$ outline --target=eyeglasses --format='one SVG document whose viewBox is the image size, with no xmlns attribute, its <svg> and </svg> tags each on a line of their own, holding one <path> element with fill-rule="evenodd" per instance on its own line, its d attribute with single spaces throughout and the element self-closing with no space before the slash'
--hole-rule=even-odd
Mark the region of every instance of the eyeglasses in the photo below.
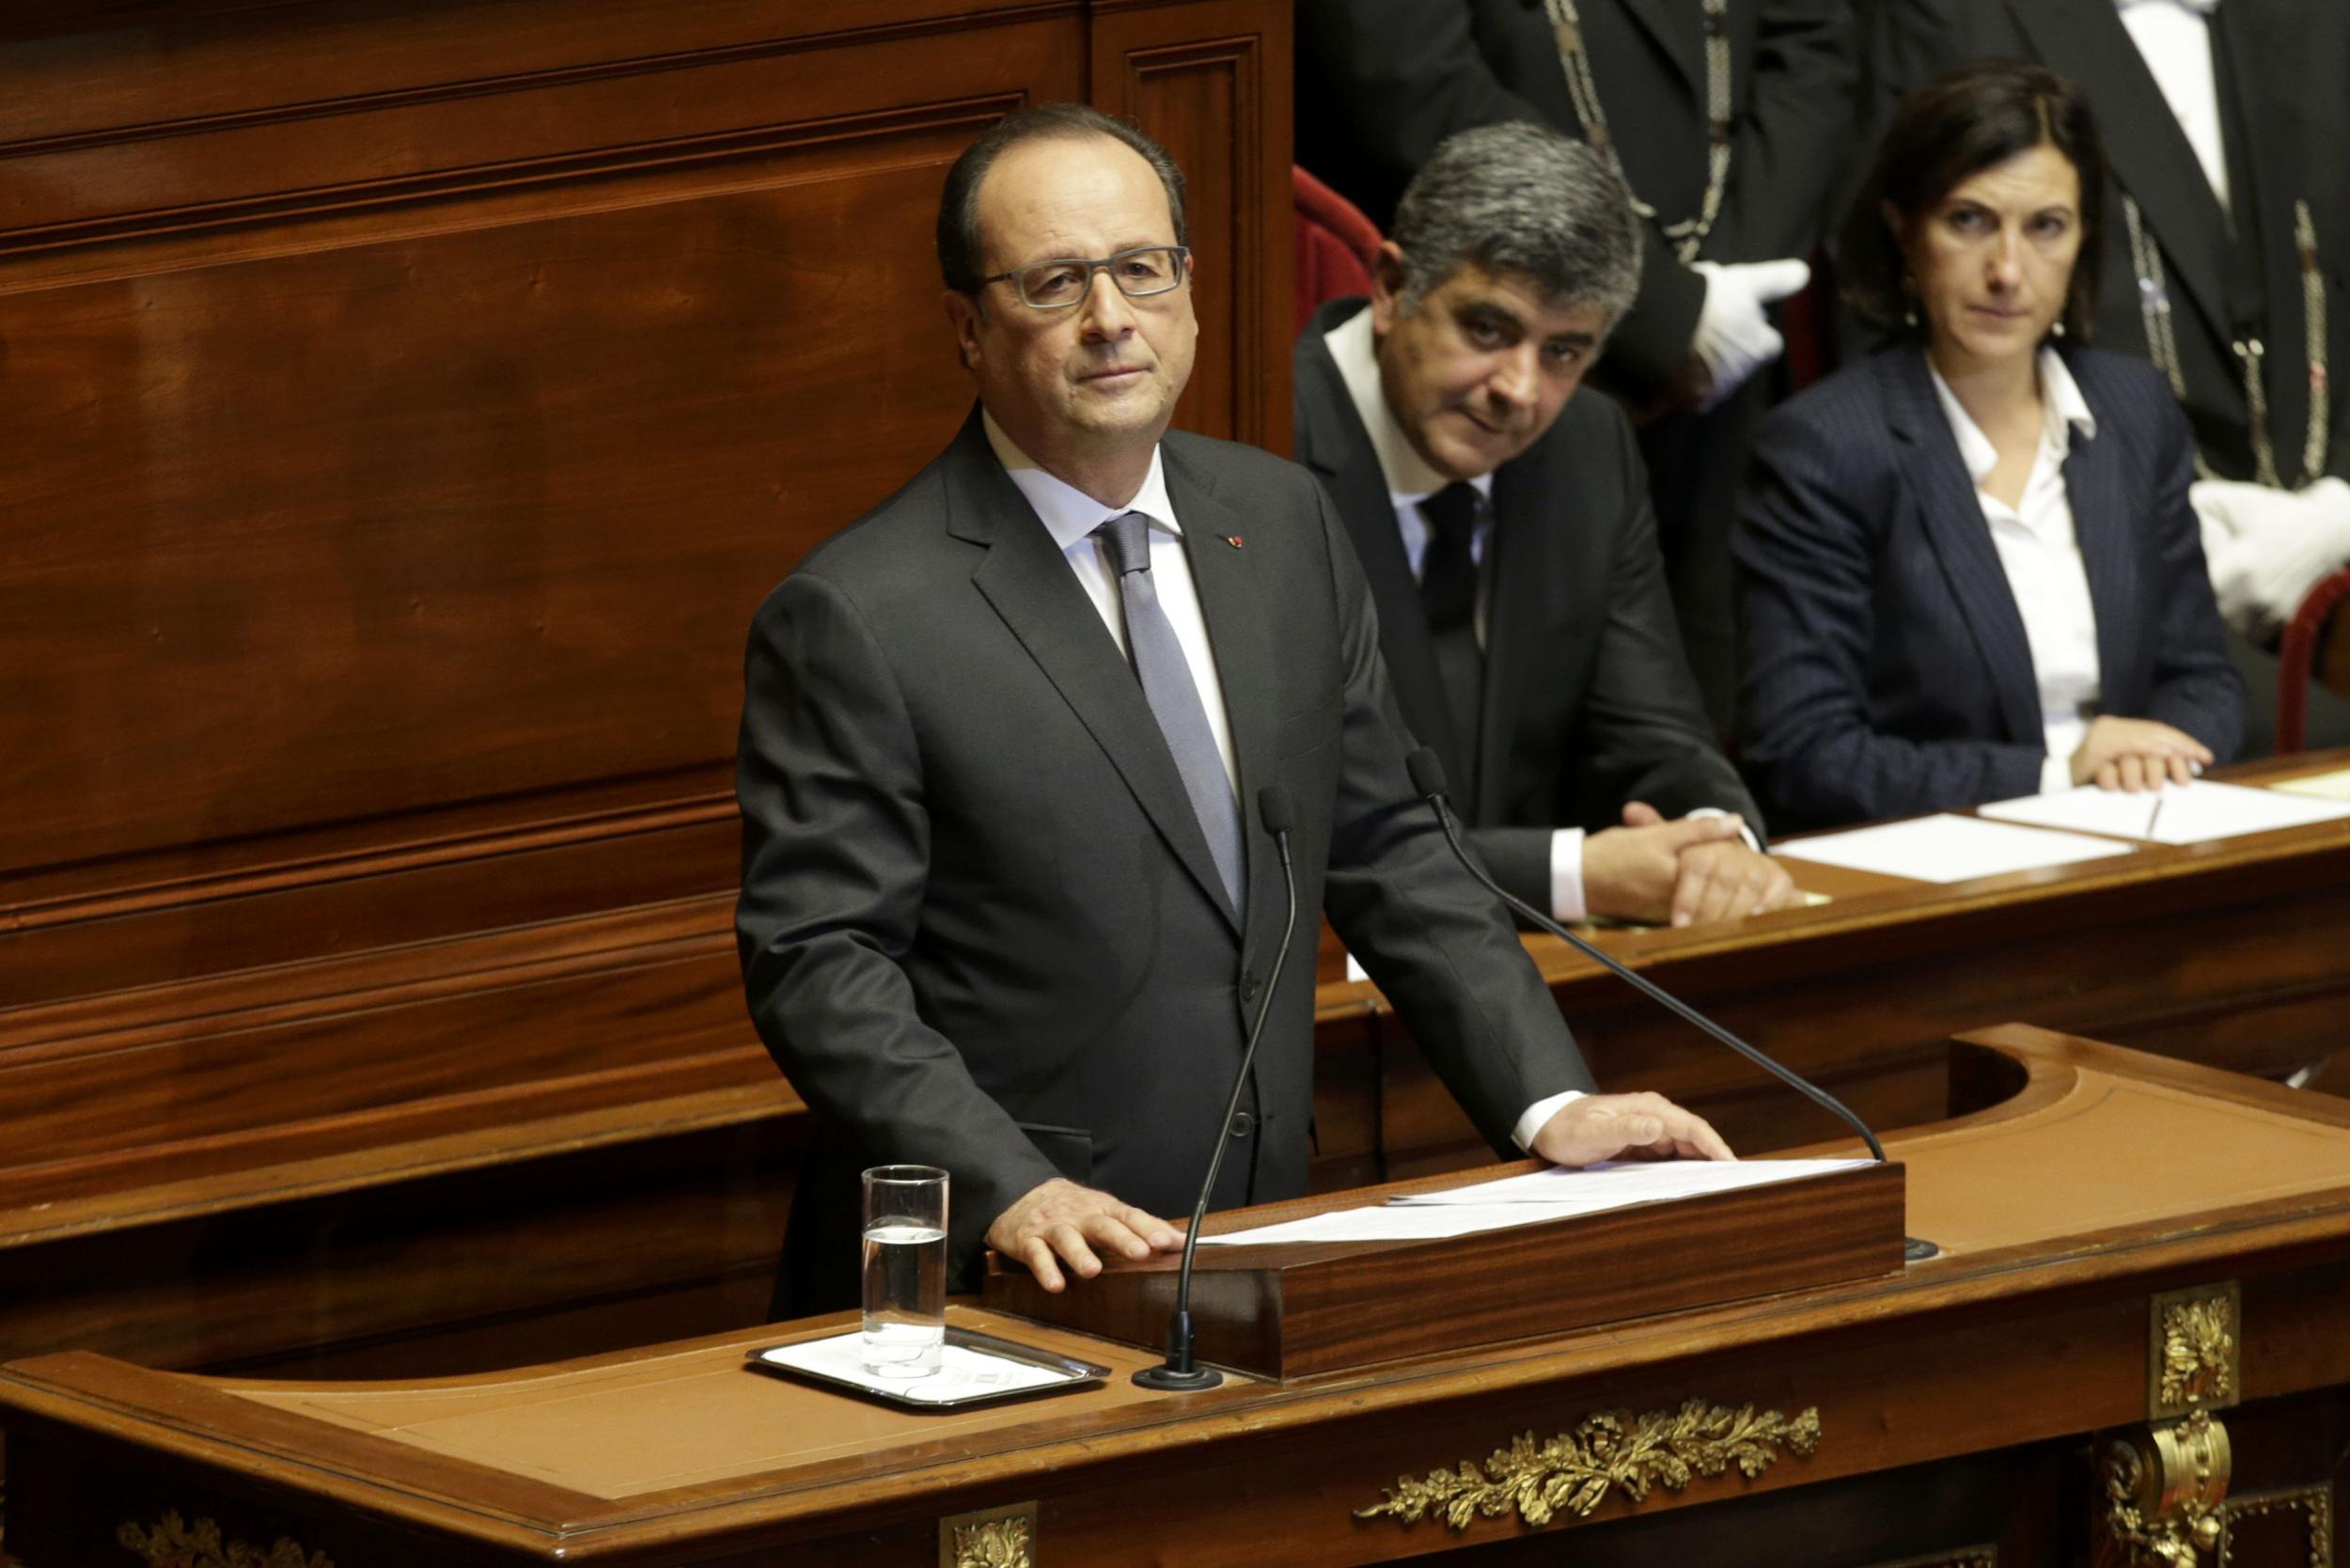
<svg viewBox="0 0 2350 1568">
<path fill-rule="evenodd" d="M 1106 272 L 1119 290 L 1127 298 L 1143 298 L 1174 290 L 1183 281 L 1187 246 L 1138 246 L 1101 259 L 1057 259 L 985 277 L 981 282 L 1012 281 L 1024 305 L 1040 309 L 1061 309 L 1075 306 L 1089 293 L 1094 273 Z"/>
</svg>

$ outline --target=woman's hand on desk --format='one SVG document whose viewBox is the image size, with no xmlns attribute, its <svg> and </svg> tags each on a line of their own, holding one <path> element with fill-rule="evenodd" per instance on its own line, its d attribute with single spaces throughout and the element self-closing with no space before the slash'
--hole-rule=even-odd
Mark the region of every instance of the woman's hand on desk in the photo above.
<svg viewBox="0 0 2350 1568">
<path fill-rule="evenodd" d="M 2102 715 L 2093 720 L 2071 760 L 2071 776 L 2076 785 L 2093 783 L 2103 789 L 2134 792 L 2156 788 L 2166 782 L 2186 783 L 2215 760 L 2213 753 L 2194 737 L 2160 722 Z"/>
</svg>

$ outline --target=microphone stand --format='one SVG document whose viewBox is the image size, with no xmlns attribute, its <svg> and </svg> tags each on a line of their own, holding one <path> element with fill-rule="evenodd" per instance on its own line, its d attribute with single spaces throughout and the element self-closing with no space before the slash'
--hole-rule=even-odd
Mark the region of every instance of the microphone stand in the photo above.
<svg viewBox="0 0 2350 1568">
<path fill-rule="evenodd" d="M 1839 1100 L 1730 1032 L 1594 945 L 1508 891 L 1495 881 L 1463 841 L 1449 806 L 1441 764 L 1432 748 L 1421 747 L 1406 758 L 1413 786 L 1433 808 L 1452 852 L 1476 881 L 1539 929 L 1555 935 L 1668 1011 L 1762 1069 L 1844 1121 L 1858 1135 L 1875 1161 L 1885 1163 L 1888 1156 L 1872 1130 Z M 1904 1239 L 1905 1260 L 1919 1261 L 1937 1255 L 1939 1248 L 1932 1242 L 1913 1237 Z"/>
<path fill-rule="evenodd" d="M 1297 896 L 1289 841 L 1295 812 L 1286 789 L 1277 784 L 1265 787 L 1259 794 L 1260 816 L 1277 842 L 1287 899 L 1287 920 L 1268 981 L 1265 996 L 1249 1035 L 1222 1120 L 1211 1160 L 1185 1237 L 1179 1272 L 1177 1300 L 1169 1318 L 1167 1359 L 1161 1365 L 1139 1370 L 1131 1376 L 1134 1385 L 1157 1391 L 1198 1391 L 1221 1385 L 1222 1373 L 1197 1363 L 1190 1297 L 1197 1244 L 1230 1137 L 1230 1130 L 1278 984 L 1296 926 Z"/>
</svg>

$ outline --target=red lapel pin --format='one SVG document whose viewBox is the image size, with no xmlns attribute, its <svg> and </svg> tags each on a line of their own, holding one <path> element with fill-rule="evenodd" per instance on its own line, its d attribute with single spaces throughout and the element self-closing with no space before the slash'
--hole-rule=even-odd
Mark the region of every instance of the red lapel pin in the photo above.
<svg viewBox="0 0 2350 1568">
<path fill-rule="evenodd" d="M 1225 541 L 1231 547 L 1237 550 L 1243 548 L 1243 541 L 1240 535 L 1224 536 Z"/>
</svg>

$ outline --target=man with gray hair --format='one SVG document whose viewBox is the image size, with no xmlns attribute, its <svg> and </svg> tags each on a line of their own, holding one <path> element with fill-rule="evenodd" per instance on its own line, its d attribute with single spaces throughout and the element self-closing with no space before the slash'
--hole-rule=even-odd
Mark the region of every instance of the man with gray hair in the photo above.
<svg viewBox="0 0 2350 1568">
<path fill-rule="evenodd" d="M 1408 187 L 1374 267 L 1371 299 L 1336 301 L 1319 312 L 1295 347 L 1297 457 L 1328 486 L 1371 584 L 1395 697 L 1413 733 L 1440 752 L 1473 843 L 1503 886 L 1564 920 L 1597 917 L 1677 925 L 1769 911 L 1797 899 L 1788 874 L 1760 851 L 1754 803 L 1716 745 L 1674 623 L 1641 457 L 1623 412 L 1602 394 L 1575 390 L 1637 290 L 1641 238 L 1628 191 L 1588 147 L 1528 123 L 1466 130 L 1444 142 Z"/>
</svg>

